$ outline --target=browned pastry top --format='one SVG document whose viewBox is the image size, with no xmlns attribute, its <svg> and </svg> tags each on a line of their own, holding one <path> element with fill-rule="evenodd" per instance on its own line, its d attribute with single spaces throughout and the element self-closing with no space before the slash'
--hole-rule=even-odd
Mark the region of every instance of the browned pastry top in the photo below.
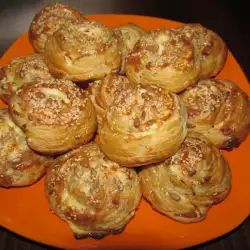
<svg viewBox="0 0 250 250">
<path fill-rule="evenodd" d="M 16 90 L 20 87 L 25 83 L 39 78 L 46 79 L 52 77 L 46 64 L 44 60 L 44 56 L 41 54 L 30 54 L 30 55 L 19 57 L 14 59 L 0 69 L 0 95 L 3 100 L 7 103 Z"/>
<path fill-rule="evenodd" d="M 40 53 L 44 52 L 44 48 L 48 37 L 52 35 L 55 31 L 64 26 L 80 23 L 87 20 L 82 14 L 78 11 L 68 6 L 56 3 L 57 4 L 51 4 L 47 5 L 40 10 L 34 17 L 30 26 L 29 33 L 30 40 L 35 50 Z"/>
<path fill-rule="evenodd" d="M 231 189 L 231 172 L 226 159 L 223 155 L 222 151 L 220 151 L 207 139 L 201 134 L 190 132 L 180 147 L 176 154 L 169 158 L 164 162 L 148 166 L 142 169 L 140 173 L 140 177 L 142 184 L 143 194 L 155 209 L 172 218 L 178 221 L 186 223 L 202 221 L 205 218 L 209 208 L 214 204 L 220 202 L 225 199 Z"/>
<path fill-rule="evenodd" d="M 82 90 L 75 84 L 69 80 L 49 79 L 41 79 L 34 82 L 27 83 L 17 90 L 17 91 L 10 101 L 9 107 L 11 115 L 15 121 L 25 132 L 29 146 L 35 150 L 45 153 L 56 153 L 63 152 L 81 145 L 89 141 L 92 137 L 96 129 L 96 114 L 92 103 L 86 92 Z"/>
<path fill-rule="evenodd" d="M 59 216 L 67 222 L 75 234 L 80 235 L 89 235 L 94 236 L 100 234 L 105 235 L 122 228 L 126 225 L 133 216 L 141 198 L 141 193 L 138 176 L 134 170 L 120 167 L 117 163 L 110 161 L 105 155 L 101 153 L 96 143 L 90 143 L 56 159 L 51 165 L 46 176 L 45 186 L 50 208 Z"/>
<path fill-rule="evenodd" d="M 99 142 L 102 150 L 113 160 L 124 166 L 139 166 L 163 160 L 173 154 L 178 148 L 185 137 L 186 133 L 186 121 L 187 117 L 185 108 L 176 94 L 166 92 L 163 88 L 155 86 L 143 85 L 133 85 L 118 94 L 113 102 L 105 113 L 99 128 Z"/>
<path fill-rule="evenodd" d="M 128 77 L 132 82 L 146 84 L 155 84 L 160 86 L 169 91 L 178 93 L 197 81 L 200 70 L 200 60 L 196 55 L 193 44 L 191 42 L 186 36 L 179 31 L 174 29 L 164 29 L 162 30 L 152 31 L 141 37 L 134 47 L 131 53 L 127 57 L 126 66 L 126 73 Z"/>
<path fill-rule="evenodd" d="M 194 86 L 181 94 L 181 98 L 187 107 L 188 115 L 188 126 L 190 130 L 193 130 L 201 133 L 211 140 L 216 145 L 220 148 L 225 148 L 229 150 L 243 142 L 248 135 L 250 128 L 250 103 L 248 95 L 243 91 L 234 83 L 232 81 L 220 79 L 207 79 L 199 82 Z"/>
<path fill-rule="evenodd" d="M 8 112 L 8 108 L 1 108 L 0 111 L 0 187 L 26 186 L 32 184 L 41 178 L 45 173 L 45 164 L 50 158 L 37 154 L 28 147 L 25 134 L 22 131 L 12 120 Z"/>
</svg>

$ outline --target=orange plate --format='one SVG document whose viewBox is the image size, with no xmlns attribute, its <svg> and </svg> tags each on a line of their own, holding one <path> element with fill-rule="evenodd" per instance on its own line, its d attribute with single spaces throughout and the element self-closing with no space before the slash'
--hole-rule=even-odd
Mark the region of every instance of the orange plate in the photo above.
<svg viewBox="0 0 250 250">
<path fill-rule="evenodd" d="M 0 224 L 4 227 L 23 236 L 36 241 L 61 248 L 76 249 L 82 248 L 87 249 L 95 248 L 102 249 L 136 249 L 140 248 L 147 249 L 177 249 L 199 244 L 220 236 L 230 231 L 235 228 L 240 224 L 249 216 L 250 206 L 250 186 L 249 182 L 250 170 L 250 160 L 249 155 L 250 137 L 238 148 L 229 153 L 225 152 L 231 166 L 233 179 L 232 190 L 229 196 L 221 203 L 211 208 L 208 213 L 207 217 L 204 221 L 193 224 L 182 224 L 174 221 L 152 209 L 150 205 L 143 199 L 135 216 L 127 226 L 124 232 L 119 235 L 110 235 L 101 240 L 88 239 L 76 240 L 66 223 L 60 219 L 49 210 L 44 192 L 44 184 L 43 179 L 34 185 L 29 187 L 8 189 L 0 188 L 0 198 L 1 202 L 0 211 Z M 133 22 L 147 29 L 168 28 L 173 28 L 182 25 L 182 23 L 157 18 L 140 16 L 126 15 L 92 15 L 87 18 L 102 22 L 110 27 L 124 23 Z M 246 78 L 240 67 L 230 52 L 225 66 L 219 77 L 232 80 L 239 84 L 242 89 L 250 95 L 250 89 Z M 0 61 L 0 65 L 5 64 L 15 57 L 24 55 L 34 52 L 29 43 L 27 33 L 24 33 L 9 49 Z"/>
</svg>

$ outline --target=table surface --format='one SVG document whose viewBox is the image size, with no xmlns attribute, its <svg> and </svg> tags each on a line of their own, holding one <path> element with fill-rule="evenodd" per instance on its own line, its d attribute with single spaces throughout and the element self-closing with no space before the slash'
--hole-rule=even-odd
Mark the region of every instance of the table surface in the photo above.
<svg viewBox="0 0 250 250">
<path fill-rule="evenodd" d="M 104 14 L 108 13 L 127 14 L 134 14 L 160 17 L 186 23 L 200 23 L 218 33 L 226 42 L 229 48 L 243 69 L 248 79 L 250 78 L 250 67 L 247 65 L 250 58 L 250 51 L 249 47 L 250 41 L 248 21 L 248 9 L 245 2 L 241 0 L 234 1 L 200 0 L 191 0 L 185 1 L 177 0 L 165 1 L 149 0 L 70 0 L 66 1 L 40 0 L 9 0 L 7 1 L 0 1 L 0 56 L 4 53 L 13 42 L 22 34 L 26 31 L 34 15 L 40 8 L 44 4 L 59 2 L 64 4 L 68 4 L 73 7 L 79 10 L 84 14 Z M 250 249 L 250 216 L 240 226 L 230 233 L 219 238 L 196 247 L 189 248 L 188 250 L 245 250 Z M 37 250 L 44 250 L 46 249 L 53 250 L 57 249 L 55 248 L 43 245 L 23 238 L 0 227 L 0 250 L 24 249 Z"/>
</svg>

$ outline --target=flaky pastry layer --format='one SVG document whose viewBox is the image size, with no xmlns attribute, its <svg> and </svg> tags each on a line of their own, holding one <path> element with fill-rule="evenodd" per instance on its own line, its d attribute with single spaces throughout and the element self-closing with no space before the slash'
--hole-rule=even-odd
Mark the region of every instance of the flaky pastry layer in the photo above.
<svg viewBox="0 0 250 250">
<path fill-rule="evenodd" d="M 21 87 L 25 82 L 29 82 L 36 79 L 40 78 L 45 79 L 52 78 L 52 77 L 46 64 L 45 63 L 43 54 L 31 54 L 29 55 L 15 58 L 7 64 L 0 68 L 0 96 L 7 104 L 11 97 L 19 87 Z"/>
<path fill-rule="evenodd" d="M 90 93 L 90 97 L 96 109 L 98 124 L 101 124 L 101 121 L 106 111 L 115 99 L 117 94 L 127 89 L 132 83 L 130 83 L 128 79 L 124 76 L 119 75 L 115 73 L 111 73 L 101 80 L 97 80 L 89 84 L 88 91 Z"/>
<path fill-rule="evenodd" d="M 137 25 L 133 23 L 127 23 L 129 24 L 124 24 L 114 27 L 113 29 L 118 39 L 121 44 L 122 60 L 121 69 L 120 67 L 119 73 L 121 74 L 125 74 L 125 63 L 127 55 L 132 51 L 134 47 L 137 42 L 141 37 L 142 36 L 146 34 L 146 32 L 144 29 Z"/>
<path fill-rule="evenodd" d="M 40 155 L 31 150 L 28 146 L 26 141 L 26 137 L 22 130 L 14 123 L 9 114 L 7 108 L 1 108 L 0 111 L 0 187 L 17 187 L 31 185 L 40 179 L 45 173 L 45 165 L 50 158 Z"/>
<path fill-rule="evenodd" d="M 228 48 L 222 38 L 212 30 L 206 28 L 199 24 L 187 24 L 177 29 L 182 32 L 186 35 L 188 39 L 190 39 L 194 46 L 197 56 L 201 58 L 201 69 L 199 79 L 204 79 L 213 77 L 217 75 L 223 68 L 226 62 L 228 52 Z"/>
<path fill-rule="evenodd" d="M 99 128 L 99 144 L 104 153 L 111 159 L 117 162 L 122 166 L 133 167 L 144 165 L 164 160 L 172 155 L 176 152 L 186 136 L 187 129 L 186 127 L 187 115 L 185 107 L 176 94 L 167 92 L 161 88 L 147 85 L 145 86 L 139 84 L 130 87 L 118 94 L 115 100 L 110 106 L 103 118 Z"/>
<path fill-rule="evenodd" d="M 47 41 L 49 36 L 53 35 L 55 31 L 62 27 L 68 26 L 73 24 L 77 24 L 88 20 L 78 11 L 66 5 L 55 3 L 57 4 L 49 4 L 40 9 L 40 10 L 34 17 L 30 25 L 29 32 L 29 39 L 36 52 L 43 53 Z"/>
<path fill-rule="evenodd" d="M 90 143 L 68 153 L 56 159 L 50 166 L 47 173 L 45 181 L 45 188 L 48 201 L 50 207 L 57 215 L 68 223 L 71 229 L 78 237 L 91 236 L 95 238 L 99 238 L 105 235 L 119 231 L 132 219 L 139 204 L 141 197 L 141 192 L 139 178 L 135 170 L 120 167 L 117 163 L 113 162 L 100 152 L 99 148 L 96 143 Z"/>
<path fill-rule="evenodd" d="M 189 39 L 183 34 L 180 31 L 172 29 L 165 29 L 161 30 L 156 30 L 148 32 L 147 34 L 141 37 L 127 57 L 125 66 L 127 78 L 133 82 L 148 85 L 155 84 L 169 91 L 177 93 L 196 83 L 199 77 L 200 70 L 201 66 L 200 59 L 195 52 L 195 48 Z"/>
<path fill-rule="evenodd" d="M 50 70 L 55 77 L 60 78 L 69 79 L 77 82 L 100 79 L 112 72 L 116 72 L 119 70 L 121 63 L 121 56 L 120 45 L 114 32 L 103 24 L 95 21 L 90 22 L 85 22 L 81 24 L 73 25 L 60 29 L 57 31 L 49 38 L 45 48 L 45 56 L 46 62 Z"/>
<path fill-rule="evenodd" d="M 244 141 L 248 135 L 250 130 L 250 100 L 247 94 L 243 91 L 232 81 L 220 79 L 208 79 L 199 81 L 196 85 L 190 88 L 181 94 L 181 98 L 187 107 L 188 117 L 188 129 L 194 131 L 201 133 L 213 142 L 217 147 L 229 150 L 239 146 Z"/>
<path fill-rule="evenodd" d="M 22 128 L 26 135 L 28 144 L 31 148 L 39 152 L 50 154 L 66 152 L 66 151 L 77 147 L 91 140 L 96 130 L 97 123 L 95 109 L 87 93 L 79 88 L 76 84 L 68 80 L 50 79 L 52 80 L 41 80 L 34 82 L 24 84 L 15 94 L 11 99 L 9 105 L 10 113 L 16 124 Z"/>
<path fill-rule="evenodd" d="M 205 219 L 208 212 L 212 205 L 220 202 L 224 200 L 231 190 L 232 180 L 231 171 L 227 161 L 222 152 L 213 145 L 210 141 L 200 134 L 192 132 L 190 132 L 176 154 L 161 163 L 144 167 L 139 174 L 142 186 L 143 195 L 150 203 L 154 209 L 168 216 L 173 219 L 183 223 L 191 223 L 200 221 Z"/>
</svg>

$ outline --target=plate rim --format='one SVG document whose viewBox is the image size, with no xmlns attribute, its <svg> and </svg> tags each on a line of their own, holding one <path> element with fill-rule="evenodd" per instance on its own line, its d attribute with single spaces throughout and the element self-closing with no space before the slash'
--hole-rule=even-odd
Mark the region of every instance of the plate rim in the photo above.
<svg viewBox="0 0 250 250">
<path fill-rule="evenodd" d="M 133 17 L 131 18 L 147 19 L 149 18 L 153 20 L 157 19 L 163 22 L 171 22 L 177 25 L 182 25 L 185 23 L 177 21 L 160 17 L 149 16 L 145 15 L 124 14 L 111 14 L 106 13 L 104 14 L 99 14 L 83 15 L 90 19 L 98 17 L 113 17 L 122 16 L 128 18 Z M 236 225 L 231 226 L 231 228 L 228 228 L 227 232 L 222 233 L 224 234 L 215 235 L 214 237 L 210 237 L 208 240 L 193 244 L 194 245 L 188 245 L 189 247 L 205 243 L 215 239 L 224 235 L 230 232 L 240 226 L 249 216 L 249 213 L 243 220 Z M 8 54 L 8 51 L 12 49 L 19 40 L 19 39 L 23 39 L 24 36 L 27 36 L 27 31 L 26 31 L 13 42 L 6 50 L 3 54 L 0 59 L 0 65 L 2 65 L 2 63 L 1 63 Z M 51 246 L 62 247 L 62 246 L 51 245 L 44 242 L 37 241 L 36 239 L 27 237 L 27 236 L 23 234 L 12 229 L 2 225 L 2 223 L 1 222 L 1 226 L 12 232 L 25 238 L 45 245 Z M 238 65 L 237 65 L 245 78 L 245 80 L 249 83 L 246 75 L 241 66 L 230 50 L 229 51 L 230 53 L 233 58 Z"/>
</svg>

